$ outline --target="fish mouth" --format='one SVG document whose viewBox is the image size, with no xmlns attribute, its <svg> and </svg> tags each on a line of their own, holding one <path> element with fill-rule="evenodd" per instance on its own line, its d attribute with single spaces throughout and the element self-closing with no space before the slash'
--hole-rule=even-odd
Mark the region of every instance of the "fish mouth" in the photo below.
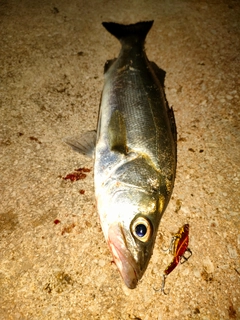
<svg viewBox="0 0 240 320">
<path fill-rule="evenodd" d="M 128 250 L 126 242 L 124 233 L 120 224 L 114 224 L 110 226 L 108 234 L 108 243 L 115 263 L 119 271 L 124 282 L 128 288 L 132 289 L 136 288 L 137 285 L 140 278 L 139 273 L 139 268 L 137 264 L 130 251 Z"/>
</svg>

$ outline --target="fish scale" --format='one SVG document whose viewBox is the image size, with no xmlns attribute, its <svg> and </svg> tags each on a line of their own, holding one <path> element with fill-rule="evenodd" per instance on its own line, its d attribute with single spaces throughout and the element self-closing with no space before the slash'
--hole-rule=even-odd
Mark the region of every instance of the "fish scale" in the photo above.
<svg viewBox="0 0 240 320">
<path fill-rule="evenodd" d="M 134 71 L 127 72 L 125 69 L 123 72 L 125 75 L 118 76 L 117 81 L 117 86 L 125 90 L 115 89 L 116 84 L 113 81 L 112 89 L 112 93 L 110 93 L 111 101 L 115 108 L 119 110 L 125 116 L 127 137 L 128 137 L 127 142 L 130 149 L 141 154 L 147 154 L 151 158 L 155 165 L 157 170 L 161 170 L 161 158 L 165 155 L 160 153 L 161 149 L 159 145 L 163 140 L 169 138 L 165 135 L 166 129 L 167 121 L 167 114 L 165 117 L 164 126 L 160 123 L 159 110 L 154 110 L 160 103 L 150 100 L 149 102 L 149 88 L 144 87 L 141 75 Z M 153 148 L 149 148 L 149 143 L 153 144 Z M 144 61 L 139 61 L 141 67 Z M 145 71 L 149 73 L 148 69 L 145 67 Z M 165 143 L 171 145 L 167 140 Z M 172 151 L 170 149 L 170 157 Z M 151 75 L 149 77 L 151 80 Z M 115 104 L 115 99 L 117 100 Z"/>
</svg>

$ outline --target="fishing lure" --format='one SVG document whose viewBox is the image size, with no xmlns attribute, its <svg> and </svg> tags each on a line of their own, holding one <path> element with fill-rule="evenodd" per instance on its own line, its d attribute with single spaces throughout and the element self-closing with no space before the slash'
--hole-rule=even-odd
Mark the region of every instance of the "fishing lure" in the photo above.
<svg viewBox="0 0 240 320">
<path fill-rule="evenodd" d="M 192 253 L 190 249 L 189 247 L 188 249 L 189 239 L 189 224 L 185 224 L 184 226 L 179 229 L 178 233 L 174 235 L 171 241 L 170 246 L 167 250 L 168 251 L 173 254 L 174 257 L 172 261 L 167 267 L 164 271 L 161 289 L 156 290 L 154 291 L 158 291 L 160 290 L 165 294 L 166 294 L 164 290 L 166 278 L 177 266 L 180 262 L 182 264 L 185 262 L 191 257 Z M 188 256 L 184 256 L 184 255 L 187 251 L 189 254 Z"/>
</svg>

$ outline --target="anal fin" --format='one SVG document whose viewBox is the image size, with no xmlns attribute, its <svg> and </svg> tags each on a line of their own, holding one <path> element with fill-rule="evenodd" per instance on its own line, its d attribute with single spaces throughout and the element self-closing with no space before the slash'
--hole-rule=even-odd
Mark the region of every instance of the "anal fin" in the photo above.
<svg viewBox="0 0 240 320">
<path fill-rule="evenodd" d="M 115 58 L 111 60 L 107 60 L 104 66 L 104 74 L 109 70 L 112 65 L 117 59 Z"/>
</svg>

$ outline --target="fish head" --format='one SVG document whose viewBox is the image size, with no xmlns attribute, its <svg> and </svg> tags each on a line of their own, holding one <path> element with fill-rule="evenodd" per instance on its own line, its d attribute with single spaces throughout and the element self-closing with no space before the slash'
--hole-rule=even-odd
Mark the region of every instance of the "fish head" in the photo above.
<svg viewBox="0 0 240 320">
<path fill-rule="evenodd" d="M 115 263 L 127 287 L 131 289 L 135 288 L 142 277 L 147 267 L 152 254 L 155 241 L 159 224 L 162 214 L 162 201 L 160 195 L 152 195 L 140 190 L 134 190 L 123 190 L 115 193 L 105 209 L 104 222 L 101 220 L 103 230 Z"/>
</svg>

